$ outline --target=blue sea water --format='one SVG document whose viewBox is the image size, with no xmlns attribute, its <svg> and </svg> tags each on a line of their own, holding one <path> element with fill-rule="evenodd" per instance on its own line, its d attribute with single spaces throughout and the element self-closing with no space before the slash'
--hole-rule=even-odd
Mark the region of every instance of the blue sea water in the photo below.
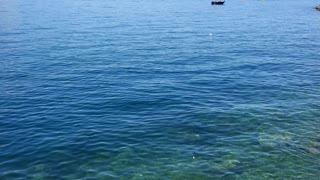
<svg viewBox="0 0 320 180">
<path fill-rule="evenodd" d="M 264 0 L 229 0 L 222 6 L 211 6 L 210 1 L 198 0 L 157 0 L 0 0 L 0 180 L 25 179 L 35 180 L 80 179 L 147 179 L 195 179 L 320 179 L 320 13 L 315 10 L 316 1 Z"/>
</svg>

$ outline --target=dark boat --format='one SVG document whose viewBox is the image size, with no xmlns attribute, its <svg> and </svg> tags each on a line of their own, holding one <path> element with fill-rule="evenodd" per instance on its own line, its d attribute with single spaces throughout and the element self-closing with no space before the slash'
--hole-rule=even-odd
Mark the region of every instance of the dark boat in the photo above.
<svg viewBox="0 0 320 180">
<path fill-rule="evenodd" d="M 213 1 L 212 0 L 211 5 L 223 5 L 225 1 Z"/>
<path fill-rule="evenodd" d="M 316 9 L 319 11 L 320 11 L 320 5 L 315 7 L 317 8 Z"/>
</svg>

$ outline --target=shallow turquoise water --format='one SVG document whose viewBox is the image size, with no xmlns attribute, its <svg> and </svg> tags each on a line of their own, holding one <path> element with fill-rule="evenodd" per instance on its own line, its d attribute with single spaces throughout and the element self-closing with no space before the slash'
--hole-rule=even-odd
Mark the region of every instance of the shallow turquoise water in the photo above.
<svg viewBox="0 0 320 180">
<path fill-rule="evenodd" d="M 320 175 L 320 44 L 320 13 L 314 10 L 316 4 L 311 1 L 267 0 L 263 2 L 250 0 L 244 1 L 230 0 L 223 6 L 211 6 L 210 1 L 142 0 L 129 1 L 121 0 L 78 0 L 70 1 L 54 0 L 46 1 L 0 0 L 0 180 L 29 179 L 35 180 L 68 179 L 215 179 L 317 179 Z"/>
</svg>

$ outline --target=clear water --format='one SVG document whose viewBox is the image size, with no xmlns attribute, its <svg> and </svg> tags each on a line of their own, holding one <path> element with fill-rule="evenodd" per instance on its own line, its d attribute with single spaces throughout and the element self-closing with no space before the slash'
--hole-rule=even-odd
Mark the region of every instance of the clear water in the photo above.
<svg viewBox="0 0 320 180">
<path fill-rule="evenodd" d="M 211 6 L 209 1 L 183 0 L 107 0 L 0 0 L 0 180 L 25 179 L 39 180 L 74 179 L 197 179 L 318 179 L 320 175 L 320 35 L 320 13 L 315 10 L 316 2 L 310 1 L 267 0 L 263 2 L 252 0 L 228 0 L 224 6 Z"/>
</svg>

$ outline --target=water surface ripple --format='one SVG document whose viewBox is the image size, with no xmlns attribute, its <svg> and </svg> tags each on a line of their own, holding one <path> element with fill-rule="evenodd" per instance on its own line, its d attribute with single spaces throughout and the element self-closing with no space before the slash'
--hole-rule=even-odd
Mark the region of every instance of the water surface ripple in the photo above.
<svg viewBox="0 0 320 180">
<path fill-rule="evenodd" d="M 230 0 L 223 6 L 211 6 L 210 1 L 144 0 L 84 0 L 70 1 L 54 0 L 46 1 L 0 0 L 0 180 L 25 179 L 35 180 L 78 179 L 218 179 L 316 179 L 320 177 L 320 62 L 319 27 L 320 15 L 314 8 L 313 2 L 281 0 L 277 1 Z"/>
</svg>

